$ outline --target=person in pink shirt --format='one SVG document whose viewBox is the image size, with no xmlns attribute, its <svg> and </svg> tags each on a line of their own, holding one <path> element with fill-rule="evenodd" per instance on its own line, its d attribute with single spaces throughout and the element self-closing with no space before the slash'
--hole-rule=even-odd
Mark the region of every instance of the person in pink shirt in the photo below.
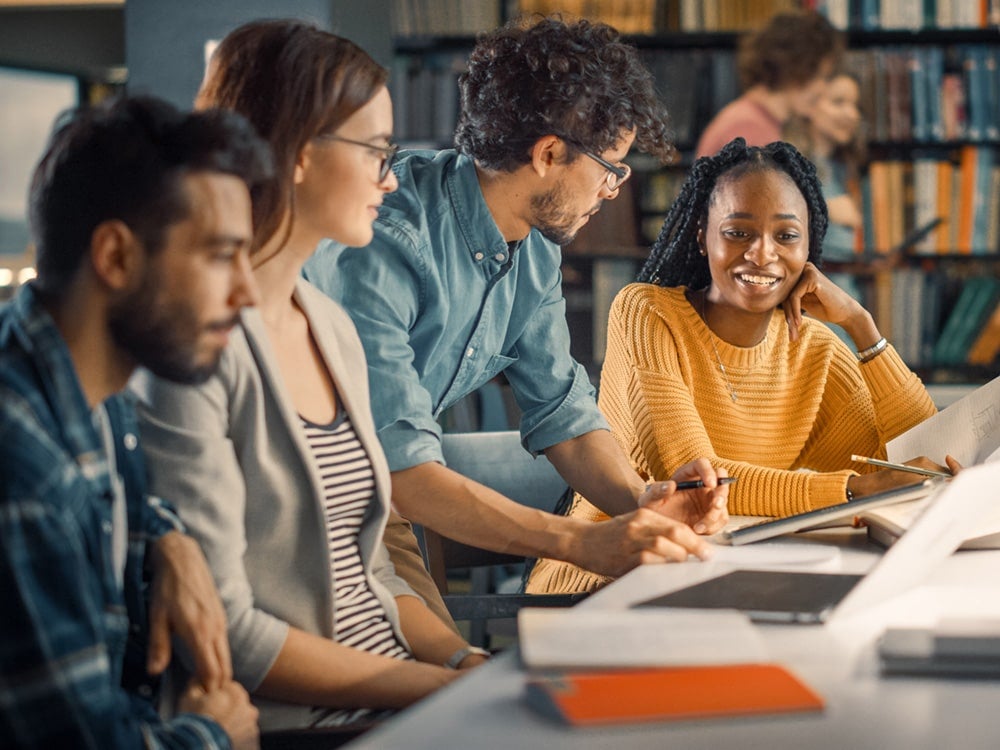
<svg viewBox="0 0 1000 750">
<path fill-rule="evenodd" d="M 811 111 L 838 63 L 844 48 L 843 34 L 833 27 L 825 17 L 813 11 L 777 13 L 763 28 L 740 39 L 737 63 L 745 93 L 717 113 L 701 135 L 696 150 L 696 157 L 713 155 L 735 137 L 743 137 L 749 146 L 762 146 L 782 139 L 782 128 L 794 114 L 806 115 Z"/>
</svg>

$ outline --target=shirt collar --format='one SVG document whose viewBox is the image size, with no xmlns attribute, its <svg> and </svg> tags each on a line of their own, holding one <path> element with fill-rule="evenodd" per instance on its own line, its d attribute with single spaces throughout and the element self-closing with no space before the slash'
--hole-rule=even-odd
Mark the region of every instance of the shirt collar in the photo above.
<svg viewBox="0 0 1000 750">
<path fill-rule="evenodd" d="M 12 331 L 36 369 L 44 398 L 51 406 L 67 445 L 84 470 L 103 453 L 93 419 L 93 414 L 87 402 L 67 345 L 51 316 L 42 303 L 33 283 L 29 282 L 20 288 L 12 303 Z"/>
<path fill-rule="evenodd" d="M 494 262 L 505 263 L 511 258 L 511 251 L 484 199 L 473 160 L 464 154 L 456 153 L 456 168 L 448 176 L 448 184 L 449 196 L 457 222 L 469 253 L 475 263 Z"/>
</svg>

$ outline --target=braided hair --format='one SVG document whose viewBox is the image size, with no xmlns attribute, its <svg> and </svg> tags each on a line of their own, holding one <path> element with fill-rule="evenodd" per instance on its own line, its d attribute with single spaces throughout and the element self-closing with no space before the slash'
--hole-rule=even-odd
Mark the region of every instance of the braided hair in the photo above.
<svg viewBox="0 0 1000 750">
<path fill-rule="evenodd" d="M 699 252 L 698 231 L 706 226 L 709 209 L 718 186 L 752 172 L 773 170 L 787 174 L 801 191 L 808 209 L 809 245 L 808 260 L 820 266 L 822 246 L 828 223 L 827 207 L 814 166 L 791 145 L 784 142 L 775 142 L 763 147 L 748 147 L 740 136 L 721 149 L 717 155 L 699 158 L 694 164 L 667 216 L 649 256 L 636 280 L 666 287 L 685 286 L 691 289 L 705 289 L 711 282 L 708 259 Z"/>
</svg>

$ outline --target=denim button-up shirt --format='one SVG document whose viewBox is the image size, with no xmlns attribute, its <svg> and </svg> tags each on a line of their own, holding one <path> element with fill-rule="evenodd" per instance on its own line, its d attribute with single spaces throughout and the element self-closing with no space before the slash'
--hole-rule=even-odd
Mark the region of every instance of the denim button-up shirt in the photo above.
<svg viewBox="0 0 1000 750">
<path fill-rule="evenodd" d="M 508 246 L 483 199 L 473 160 L 450 150 L 439 152 L 410 152 L 395 164 L 399 190 L 385 196 L 370 246 L 351 249 L 330 241 L 323 242 L 305 268 L 306 277 L 345 307 L 358 329 L 368 361 L 374 418 L 392 471 L 432 461 L 442 462 L 438 416 L 444 409 L 504 371 L 522 411 L 520 429 L 524 446 L 533 453 L 595 429 L 608 429 L 596 406 L 593 387 L 584 368 L 571 357 L 560 271 L 561 250 L 533 229 L 523 241 Z"/>
<path fill-rule="evenodd" d="M 0 745 L 28 748 L 227 748 L 231 744 L 219 725 L 205 717 L 186 714 L 164 724 L 149 701 L 156 685 L 144 674 L 148 630 L 142 576 L 147 543 L 181 526 L 175 514 L 158 499 L 145 495 L 145 475 L 134 412 L 122 396 L 113 397 L 103 404 L 114 437 L 118 471 L 124 487 L 128 520 L 128 548 L 122 586 L 113 553 L 113 491 L 108 460 L 97 417 L 86 402 L 65 342 L 29 285 L 0 310 L 0 599 L 3 609 L 0 628 Z"/>
</svg>

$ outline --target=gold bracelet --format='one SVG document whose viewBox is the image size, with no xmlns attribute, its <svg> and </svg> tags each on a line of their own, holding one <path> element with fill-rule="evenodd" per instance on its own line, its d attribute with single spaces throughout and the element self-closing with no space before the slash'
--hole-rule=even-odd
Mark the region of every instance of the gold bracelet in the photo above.
<svg viewBox="0 0 1000 750">
<path fill-rule="evenodd" d="M 857 357 L 860 363 L 865 363 L 873 359 L 881 353 L 887 348 L 888 343 L 885 337 L 882 337 L 873 345 L 857 353 Z"/>
</svg>

